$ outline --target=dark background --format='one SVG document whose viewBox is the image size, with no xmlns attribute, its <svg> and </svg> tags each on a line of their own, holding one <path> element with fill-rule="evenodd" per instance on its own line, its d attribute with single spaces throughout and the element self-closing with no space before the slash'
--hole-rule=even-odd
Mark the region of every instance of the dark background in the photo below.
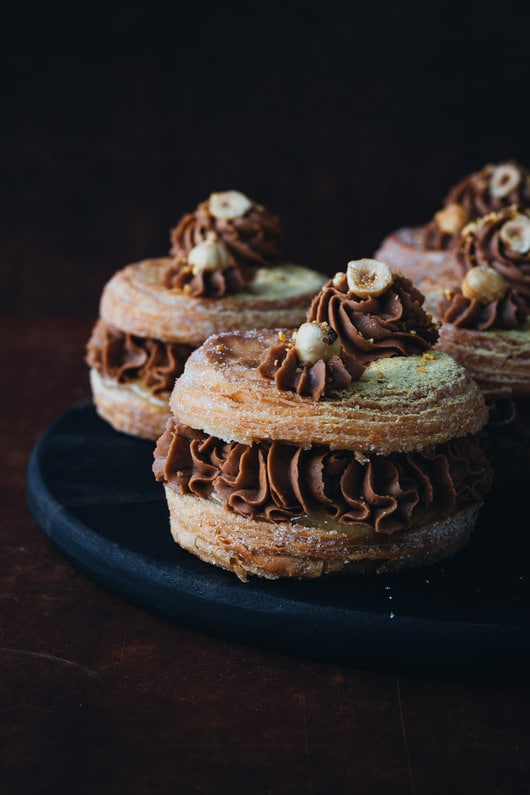
<svg viewBox="0 0 530 795">
<path fill-rule="evenodd" d="M 2 96 L 0 150 L 1 189 L 0 228 L 0 308 L 5 311 L 60 313 L 84 310 L 95 315 L 102 286 L 115 270 L 131 261 L 168 252 L 170 227 L 214 190 L 239 189 L 281 215 L 286 228 L 286 250 L 293 260 L 333 274 L 353 258 L 372 255 L 381 238 L 395 227 L 423 222 L 432 215 L 455 180 L 489 162 L 512 158 L 530 165 L 529 56 L 530 3 L 504 4 L 493 11 L 481 3 L 430 5 L 387 3 L 227 2 L 214 3 L 94 2 L 19 4 L 2 12 L 0 31 Z"/>
</svg>

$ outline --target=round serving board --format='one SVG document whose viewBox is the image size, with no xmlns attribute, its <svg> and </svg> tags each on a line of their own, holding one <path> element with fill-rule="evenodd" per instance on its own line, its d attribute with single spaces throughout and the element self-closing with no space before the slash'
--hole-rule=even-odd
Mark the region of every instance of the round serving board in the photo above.
<svg viewBox="0 0 530 795">
<path fill-rule="evenodd" d="M 206 564 L 178 547 L 171 538 L 163 487 L 155 481 L 152 469 L 154 443 L 118 433 L 98 417 L 90 400 L 71 407 L 44 432 L 32 451 L 27 470 L 27 493 L 30 510 L 42 530 L 75 565 L 99 583 L 137 604 L 173 620 L 227 638 L 313 658 L 386 670 L 418 670 L 460 673 L 523 672 L 530 670 L 529 532 L 516 518 L 520 512 L 515 498 L 490 496 L 469 545 L 449 561 L 419 570 L 389 575 L 361 575 L 314 581 L 264 581 L 254 578 L 243 584 L 234 575 Z"/>
</svg>

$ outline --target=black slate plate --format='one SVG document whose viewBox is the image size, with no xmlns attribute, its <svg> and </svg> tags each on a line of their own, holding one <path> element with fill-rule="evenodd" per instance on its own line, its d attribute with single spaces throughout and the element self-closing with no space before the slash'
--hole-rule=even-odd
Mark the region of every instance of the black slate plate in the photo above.
<svg viewBox="0 0 530 795">
<path fill-rule="evenodd" d="M 78 568 L 98 582 L 137 604 L 174 620 L 224 637 L 305 656 L 371 668 L 456 672 L 526 672 L 530 670 L 529 533 L 514 517 L 518 515 L 517 503 L 512 500 L 510 515 L 506 516 L 506 500 L 490 495 L 470 544 L 450 561 L 410 573 L 354 577 L 302 582 L 253 580 L 243 584 L 233 575 L 208 565 L 180 549 L 171 539 L 163 488 L 154 479 L 151 468 L 154 444 L 118 433 L 98 417 L 90 401 L 72 407 L 43 434 L 31 453 L 27 474 L 27 493 L 30 510 L 43 531 Z"/>
</svg>

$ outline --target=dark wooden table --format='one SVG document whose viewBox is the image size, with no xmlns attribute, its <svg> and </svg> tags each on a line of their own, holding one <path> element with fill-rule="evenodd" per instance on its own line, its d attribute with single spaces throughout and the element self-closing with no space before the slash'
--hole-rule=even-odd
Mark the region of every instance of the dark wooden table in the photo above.
<svg viewBox="0 0 530 795">
<path fill-rule="evenodd" d="M 450 676 L 371 670 L 297 657 L 222 639 L 168 621 L 100 587 L 64 558 L 38 527 L 27 508 L 25 486 L 27 460 L 38 437 L 59 414 L 90 393 L 83 352 L 93 316 L 5 315 L 0 318 L 2 369 L 1 455 L 2 541 L 0 548 L 2 579 L 0 752 L 1 756 L 0 793 L 46 793 L 210 793 L 400 793 L 439 795 L 476 792 L 486 795 L 519 795 L 530 792 L 530 691 L 525 678 Z"/>
</svg>

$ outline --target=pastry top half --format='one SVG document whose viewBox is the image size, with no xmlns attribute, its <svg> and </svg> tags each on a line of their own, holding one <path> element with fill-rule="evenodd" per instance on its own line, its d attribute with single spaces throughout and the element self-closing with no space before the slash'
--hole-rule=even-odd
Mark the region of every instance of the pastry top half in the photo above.
<svg viewBox="0 0 530 795">
<path fill-rule="evenodd" d="M 170 406 L 180 421 L 226 441 L 236 441 L 248 444 L 265 439 L 274 439 L 307 447 L 321 443 L 335 449 L 344 449 L 384 455 L 418 449 L 476 432 L 485 424 L 487 418 L 482 394 L 461 366 L 443 351 L 434 351 L 426 358 L 422 355 L 381 359 L 368 365 L 359 380 L 317 401 L 290 391 L 279 391 L 274 381 L 259 376 L 258 367 L 265 349 L 275 343 L 286 330 L 250 330 L 245 332 L 217 335 L 210 338 L 190 356 L 170 398 Z"/>
<path fill-rule="evenodd" d="M 375 267 L 375 281 L 382 278 L 382 285 L 359 292 L 351 289 L 351 268 L 330 280 L 315 297 L 309 309 L 306 322 L 298 329 L 250 330 L 212 336 L 190 356 L 170 398 L 170 407 L 180 422 L 224 440 L 249 444 L 262 440 L 279 440 L 306 448 L 317 444 L 356 452 L 361 456 L 418 450 L 479 432 L 488 419 L 483 395 L 462 366 L 444 352 L 433 348 L 438 338 L 437 326 L 422 308 L 423 297 L 406 278 L 374 260 L 363 260 L 356 272 L 361 283 Z"/>
<path fill-rule="evenodd" d="M 257 267 L 254 279 L 238 292 L 218 297 L 193 297 L 179 288 L 168 288 L 164 282 L 168 267 L 173 263 L 171 258 L 163 257 L 130 264 L 116 273 L 104 287 L 100 303 L 100 317 L 108 324 L 135 335 L 190 345 L 198 345 L 210 335 L 231 329 L 291 325 L 293 317 L 302 320 L 313 296 L 325 281 L 325 277 L 318 272 L 296 264 L 280 264 L 273 267 Z"/>
</svg>

